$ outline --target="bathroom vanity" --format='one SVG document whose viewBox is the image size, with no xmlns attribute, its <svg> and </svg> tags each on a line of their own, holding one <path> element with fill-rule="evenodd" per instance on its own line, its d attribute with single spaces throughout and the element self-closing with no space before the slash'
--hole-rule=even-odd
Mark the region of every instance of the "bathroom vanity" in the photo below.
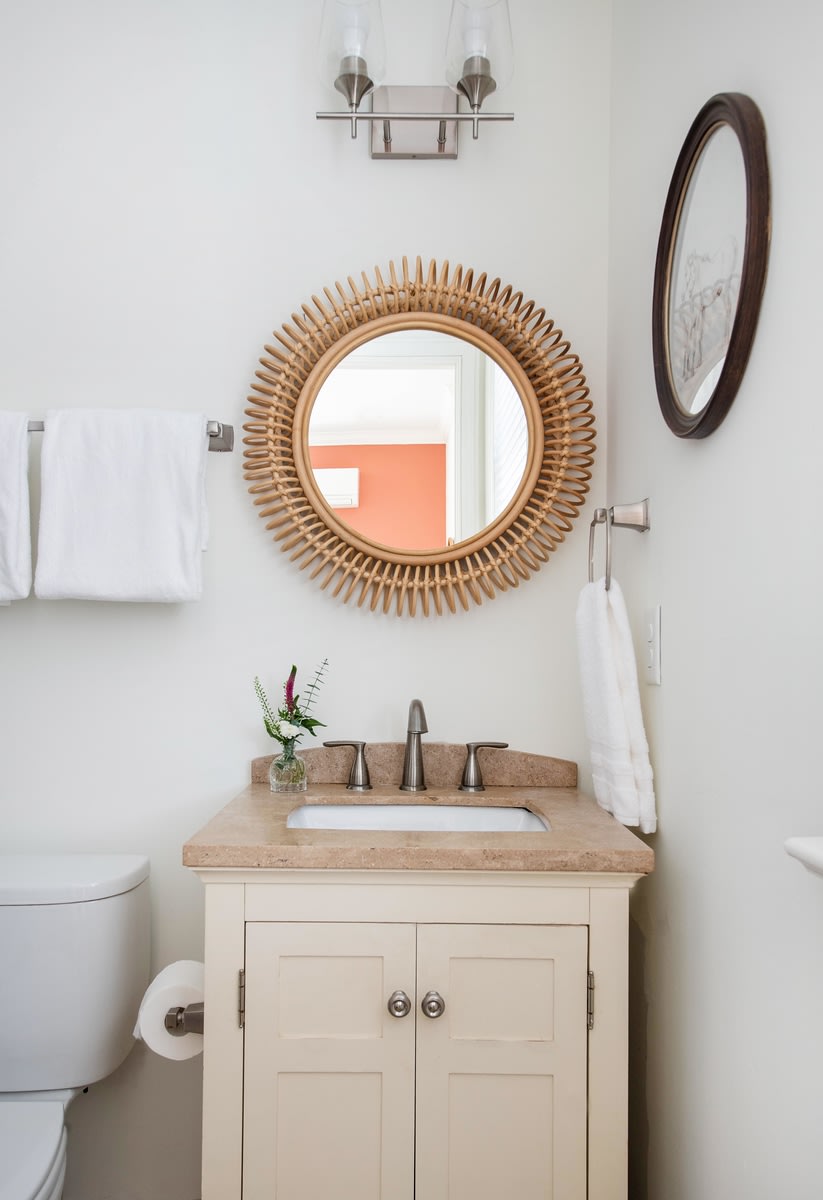
<svg viewBox="0 0 823 1200">
<path fill-rule="evenodd" d="M 267 759 L 254 761 L 252 784 L 185 845 L 183 860 L 206 884 L 203 1200 L 313 1200 L 330 1196 L 363 1200 L 538 1200 L 626 1200 L 627 950 L 629 890 L 654 865 L 651 849 L 577 790 L 574 763 L 504 750 L 483 751 L 484 792 L 458 791 L 465 747 L 425 745 L 427 790 L 410 796 L 397 790 L 403 746 L 368 747 L 373 790 L 356 795 L 345 788 L 352 753 L 343 749 L 306 751 L 310 783 L 307 794 L 272 794 L 266 781 Z M 539 831 L 289 828 L 289 815 L 297 806 L 402 805 L 526 808 L 550 827 Z"/>
</svg>

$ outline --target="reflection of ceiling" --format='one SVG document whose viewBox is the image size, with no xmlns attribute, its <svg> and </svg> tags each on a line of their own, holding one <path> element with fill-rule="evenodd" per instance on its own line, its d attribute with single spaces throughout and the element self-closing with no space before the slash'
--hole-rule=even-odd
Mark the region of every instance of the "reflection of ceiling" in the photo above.
<svg viewBox="0 0 823 1200">
<path fill-rule="evenodd" d="M 346 363 L 337 367 L 329 376 L 317 396 L 310 419 L 310 443 L 319 444 L 442 443 L 448 441 L 454 424 L 456 370 L 454 365 L 391 366 L 361 363 Z"/>
</svg>

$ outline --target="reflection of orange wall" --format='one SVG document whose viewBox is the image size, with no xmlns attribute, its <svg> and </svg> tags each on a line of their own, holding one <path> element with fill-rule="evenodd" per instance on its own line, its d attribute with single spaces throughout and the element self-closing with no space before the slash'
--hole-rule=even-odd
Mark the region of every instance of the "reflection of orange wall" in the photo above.
<svg viewBox="0 0 823 1200">
<path fill-rule="evenodd" d="M 319 468 L 358 467 L 360 471 L 359 508 L 335 510 L 339 518 L 373 541 L 410 549 L 424 549 L 444 546 L 446 542 L 446 461 L 444 444 L 411 444 L 407 445 L 369 445 L 311 446 L 311 465 Z"/>
</svg>

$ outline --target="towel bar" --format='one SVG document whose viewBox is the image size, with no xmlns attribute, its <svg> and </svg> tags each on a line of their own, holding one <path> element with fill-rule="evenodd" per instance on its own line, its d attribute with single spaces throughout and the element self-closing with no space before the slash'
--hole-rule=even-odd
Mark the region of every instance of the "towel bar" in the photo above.
<svg viewBox="0 0 823 1200">
<path fill-rule="evenodd" d="M 597 524 L 606 524 L 606 534 L 605 589 L 609 590 L 611 583 L 611 568 L 612 550 L 611 535 L 613 526 L 633 529 L 640 532 L 648 531 L 650 527 L 648 498 L 638 502 L 622 505 L 616 505 L 609 508 L 596 508 L 590 526 L 588 560 L 588 579 L 590 583 L 594 581 L 594 531 Z"/>
<path fill-rule="evenodd" d="M 216 420 L 209 420 L 207 424 L 207 430 L 210 440 L 208 450 L 214 452 L 229 452 L 233 450 L 234 442 L 234 431 L 233 426 Z M 44 422 L 40 420 L 29 420 L 28 425 L 28 432 L 44 432 Z"/>
</svg>

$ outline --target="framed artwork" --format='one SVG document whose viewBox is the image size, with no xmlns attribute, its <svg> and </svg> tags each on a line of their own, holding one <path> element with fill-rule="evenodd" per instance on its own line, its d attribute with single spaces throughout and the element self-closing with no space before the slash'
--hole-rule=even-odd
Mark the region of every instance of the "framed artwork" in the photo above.
<svg viewBox="0 0 823 1200">
<path fill-rule="evenodd" d="M 754 338 L 765 281 L 770 237 L 770 192 L 765 130 L 760 110 L 747 95 L 724 92 L 711 98 L 698 114 L 686 138 L 673 173 L 662 220 L 655 267 L 652 332 L 655 377 L 660 408 L 666 422 L 678 437 L 703 438 L 715 430 L 725 417 L 739 388 Z"/>
</svg>

